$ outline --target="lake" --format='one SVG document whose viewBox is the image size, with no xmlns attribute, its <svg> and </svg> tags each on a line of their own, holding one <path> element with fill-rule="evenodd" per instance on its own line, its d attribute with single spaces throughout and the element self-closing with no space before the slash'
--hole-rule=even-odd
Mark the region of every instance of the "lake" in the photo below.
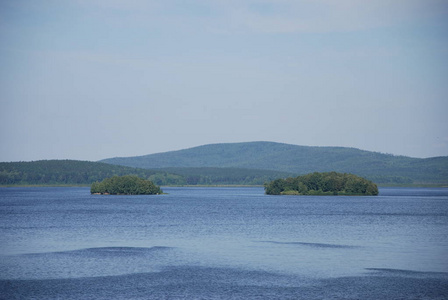
<svg viewBox="0 0 448 300">
<path fill-rule="evenodd" d="M 0 188 L 0 299 L 381 299 L 448 299 L 448 188 L 381 188 L 378 197 L 338 196 L 267 196 L 261 187 L 224 188 L 174 187 L 162 188 L 167 195 L 141 196 L 116 196 L 90 195 L 90 188 Z"/>
</svg>

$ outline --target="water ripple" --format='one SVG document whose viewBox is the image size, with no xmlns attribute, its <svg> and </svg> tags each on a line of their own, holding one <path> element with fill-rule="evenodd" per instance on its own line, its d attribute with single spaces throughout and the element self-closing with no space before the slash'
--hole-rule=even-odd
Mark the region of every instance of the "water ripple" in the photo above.
<svg viewBox="0 0 448 300">
<path fill-rule="evenodd" d="M 414 276 L 412 277 L 419 276 L 427 277 L 430 276 L 443 276 L 448 277 L 448 272 L 431 272 L 425 271 L 405 270 L 401 269 L 381 268 L 366 268 L 366 270 L 370 271 L 374 271 L 376 275 L 377 274 L 385 275 L 389 276 L 393 275 L 398 276 Z"/>
<path fill-rule="evenodd" d="M 155 252 L 173 249 L 172 247 L 158 246 L 152 247 L 103 247 L 89 248 L 73 250 L 52 252 L 33 253 L 25 254 L 21 254 L 21 256 L 34 256 L 53 255 L 84 256 L 84 257 L 89 256 L 136 256 L 152 254 Z"/>
<path fill-rule="evenodd" d="M 258 242 L 264 243 L 268 243 L 286 245 L 291 245 L 304 246 L 316 248 L 358 248 L 358 246 L 344 245 L 335 244 L 319 243 L 299 242 L 289 242 L 269 241 L 260 241 Z"/>
</svg>

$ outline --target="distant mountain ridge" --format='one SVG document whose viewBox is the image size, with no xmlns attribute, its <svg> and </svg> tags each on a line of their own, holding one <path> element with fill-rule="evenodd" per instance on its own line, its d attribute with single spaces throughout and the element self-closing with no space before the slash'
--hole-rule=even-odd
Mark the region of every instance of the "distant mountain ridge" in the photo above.
<svg viewBox="0 0 448 300">
<path fill-rule="evenodd" d="M 202 168 L 206 167 L 221 168 L 239 168 L 268 170 L 293 173 L 298 175 L 313 172 L 325 172 L 332 171 L 350 173 L 366 177 L 377 182 L 385 182 L 392 181 L 404 183 L 448 183 L 448 157 L 420 158 L 414 158 L 403 156 L 397 156 L 353 148 L 339 147 L 324 147 L 302 146 L 271 142 L 246 142 L 242 143 L 233 143 L 211 144 L 181 150 L 131 157 L 118 157 L 101 160 L 101 162 L 117 165 L 149 169 L 182 168 Z"/>
</svg>

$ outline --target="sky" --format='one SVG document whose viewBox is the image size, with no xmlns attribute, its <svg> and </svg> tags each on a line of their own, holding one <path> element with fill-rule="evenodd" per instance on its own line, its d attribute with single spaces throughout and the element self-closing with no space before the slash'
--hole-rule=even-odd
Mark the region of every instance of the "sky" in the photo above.
<svg viewBox="0 0 448 300">
<path fill-rule="evenodd" d="M 311 146 L 340 146 L 414 157 L 448 156 L 448 1 L 442 0 L 305 0 L 193 0 L 189 1 L 173 0 L 0 0 L 0 161 L 29 161 L 45 159 L 72 159 L 93 161 L 118 156 L 135 156 L 188 148 L 206 144 L 257 141 L 269 141 Z"/>
</svg>

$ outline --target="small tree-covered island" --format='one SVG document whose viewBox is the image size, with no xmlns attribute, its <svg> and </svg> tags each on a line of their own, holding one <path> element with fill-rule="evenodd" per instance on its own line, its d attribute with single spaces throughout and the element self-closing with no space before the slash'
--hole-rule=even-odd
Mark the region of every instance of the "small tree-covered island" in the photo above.
<svg viewBox="0 0 448 300">
<path fill-rule="evenodd" d="M 265 184 L 265 192 L 269 195 L 362 195 L 373 196 L 378 195 L 378 188 L 376 184 L 364 178 L 351 174 L 331 172 L 321 173 L 316 172 L 305 175 L 283 179 L 277 179 Z"/>
<path fill-rule="evenodd" d="M 145 180 L 137 176 L 133 175 L 126 175 L 124 176 L 113 176 L 113 177 L 104 179 L 102 182 L 94 182 L 91 186 L 91 194 L 118 195 L 149 195 L 162 194 L 163 192 L 160 187 L 148 180 Z"/>
</svg>

